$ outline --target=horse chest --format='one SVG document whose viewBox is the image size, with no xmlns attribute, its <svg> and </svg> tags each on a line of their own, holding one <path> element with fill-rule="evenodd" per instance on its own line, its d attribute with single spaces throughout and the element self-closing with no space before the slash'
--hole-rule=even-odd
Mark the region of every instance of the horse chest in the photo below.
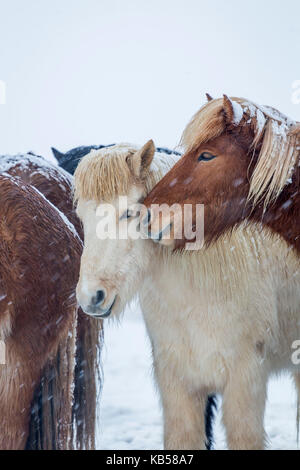
<svg viewBox="0 0 300 470">
<path fill-rule="evenodd" d="M 142 308 L 149 335 L 152 343 L 155 362 L 166 368 L 175 376 L 186 381 L 191 389 L 196 390 L 202 387 L 214 390 L 222 390 L 226 380 L 226 362 L 225 357 L 231 356 L 231 349 L 228 343 L 228 328 L 221 311 L 215 317 L 213 322 L 209 316 L 210 311 L 204 300 L 200 301 L 198 294 L 193 299 L 189 295 L 188 304 L 184 292 L 184 286 L 178 288 L 171 299 L 166 290 L 160 295 L 157 291 L 157 287 L 154 283 L 147 286 L 146 292 L 141 296 Z M 214 307 L 215 313 L 218 308 Z"/>
</svg>

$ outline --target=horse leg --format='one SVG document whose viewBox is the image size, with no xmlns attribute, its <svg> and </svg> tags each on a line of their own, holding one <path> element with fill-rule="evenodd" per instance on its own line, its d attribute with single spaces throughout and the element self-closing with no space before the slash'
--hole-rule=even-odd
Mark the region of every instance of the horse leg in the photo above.
<svg viewBox="0 0 300 470">
<path fill-rule="evenodd" d="M 164 421 L 164 448 L 168 450 L 206 450 L 205 413 L 207 399 L 207 393 L 199 394 L 189 391 L 185 383 L 178 378 L 173 374 L 168 372 L 166 367 L 162 372 L 156 367 L 156 377 L 160 392 L 163 409 Z"/>
<path fill-rule="evenodd" d="M 264 427 L 264 416 L 266 399 L 267 379 L 263 374 L 262 368 L 257 363 L 252 369 L 246 364 L 240 364 L 231 374 L 224 391 L 223 400 L 223 421 L 225 426 L 227 438 L 227 443 L 230 450 L 261 450 L 265 448 L 266 442 L 266 437 Z M 252 362 L 250 357 L 249 362 Z"/>
</svg>

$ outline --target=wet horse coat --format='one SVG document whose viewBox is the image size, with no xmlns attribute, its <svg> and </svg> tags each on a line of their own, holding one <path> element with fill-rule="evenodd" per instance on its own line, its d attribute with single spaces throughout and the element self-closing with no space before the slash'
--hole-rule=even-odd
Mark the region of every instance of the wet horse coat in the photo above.
<svg viewBox="0 0 300 470">
<path fill-rule="evenodd" d="M 6 346 L 6 364 L 1 366 L 0 383 L 0 405 L 1 409 L 0 436 L 0 449 L 21 449 L 25 447 L 28 437 L 31 407 L 34 392 L 41 379 L 43 370 L 49 361 L 54 360 L 59 348 L 62 354 L 61 365 L 65 375 L 59 379 L 64 381 L 65 391 L 60 396 L 63 401 L 56 405 L 61 409 L 56 412 L 62 422 L 54 424 L 58 432 L 57 447 L 71 448 L 72 398 L 72 391 L 75 345 L 76 303 L 73 290 L 76 279 L 76 271 L 64 270 L 72 263 L 76 264 L 81 251 L 81 242 L 67 227 L 56 211 L 32 188 L 23 184 L 20 186 L 18 180 L 7 176 L 0 176 L 1 214 L 0 278 L 1 282 L 0 335 Z M 66 261 L 66 266 L 62 266 L 62 260 Z M 49 226 L 53 227 L 49 234 Z"/>
<path fill-rule="evenodd" d="M 78 318 L 75 314 L 70 325 L 75 346 L 66 356 L 63 348 L 59 353 L 56 360 L 46 366 L 40 386 L 36 381 L 35 388 L 35 396 L 32 405 L 32 415 L 29 434 L 25 431 L 28 448 L 66 448 L 74 445 L 78 448 L 93 448 L 95 433 L 96 394 L 96 386 L 98 362 L 98 348 L 102 338 L 98 335 L 101 325 L 95 323 L 79 312 Z M 71 232 L 79 248 L 72 258 L 58 258 L 56 264 L 60 264 L 60 269 L 55 276 L 62 280 L 66 276 L 65 289 L 68 285 L 75 286 L 78 267 L 78 259 L 81 248 L 81 241 L 73 225 L 82 237 L 80 224 L 73 210 L 71 191 L 71 178 L 65 173 L 40 157 L 28 154 L 15 156 L 3 156 L 0 160 L 0 168 L 4 175 L 12 174 L 20 187 L 25 187 L 29 184 L 36 188 L 35 193 L 39 200 L 43 199 L 45 207 L 57 213 L 59 223 L 64 224 L 66 232 Z M 53 322 L 56 314 L 51 311 L 47 293 L 52 279 L 47 279 L 48 269 L 44 277 L 40 277 L 39 281 L 40 289 L 44 288 L 43 300 Z M 66 408 L 71 414 L 68 419 L 69 433 L 68 441 L 60 437 L 60 426 L 59 421 Z M 54 259 L 55 255 L 51 240 L 55 227 L 48 225 L 50 248 L 44 252 Z M 68 388 L 64 383 L 68 379 L 70 383 L 70 387 L 74 388 L 74 404 L 72 394 L 68 394 Z M 69 369 L 68 377 L 66 367 L 60 364 L 64 356 Z M 27 301 L 36 309 L 33 295 Z M 58 335 L 56 339 L 57 343 L 64 340 L 64 336 Z M 33 251 L 37 242 L 33 237 L 31 243 Z M 37 365 L 43 369 L 43 365 L 37 361 Z M 70 428 L 70 421 L 74 424 L 74 429 Z M 76 305 L 75 298 L 73 298 L 73 309 Z M 74 432 L 76 439 L 69 438 Z M 61 212 L 50 204 L 57 205 Z M 32 269 L 28 259 L 28 270 Z M 76 365 L 73 359 L 76 353 Z M 44 197 L 48 198 L 50 202 L 45 201 Z M 65 288 L 62 282 L 60 289 Z M 62 304 L 60 310 L 64 309 Z"/>
</svg>

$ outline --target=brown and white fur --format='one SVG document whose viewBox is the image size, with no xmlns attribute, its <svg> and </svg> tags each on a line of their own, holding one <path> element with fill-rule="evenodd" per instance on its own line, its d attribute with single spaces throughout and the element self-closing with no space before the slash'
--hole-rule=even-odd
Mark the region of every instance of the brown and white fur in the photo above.
<svg viewBox="0 0 300 470">
<path fill-rule="evenodd" d="M 96 207 L 106 201 L 117 207 L 117 196 L 129 195 L 129 206 L 116 215 L 116 225 L 124 224 L 123 214 L 131 205 L 144 198 L 153 186 L 174 163 L 155 155 L 151 141 L 140 150 L 122 145 L 94 152 L 83 158 L 75 174 L 75 198 L 77 202 L 77 212 L 83 223 L 85 235 L 85 243 L 77 292 L 79 302 L 85 311 L 94 316 L 118 315 L 137 292 L 152 345 L 155 376 L 162 402 L 164 418 L 164 443 L 166 449 L 203 449 L 205 444 L 204 421 L 204 408 L 207 395 L 216 392 L 223 396 L 223 415 L 229 449 L 263 449 L 267 443 L 263 424 L 267 385 L 270 375 L 284 369 L 296 372 L 291 360 L 291 345 L 300 335 L 299 327 L 300 277 L 297 260 L 287 244 L 278 237 L 270 241 L 268 231 L 258 230 L 255 224 L 235 230 L 230 237 L 222 237 L 205 251 L 189 253 L 174 253 L 148 240 L 98 240 L 95 230 L 100 221 L 96 216 Z M 94 300 L 99 289 L 105 294 L 102 300 L 96 307 Z"/>
</svg>

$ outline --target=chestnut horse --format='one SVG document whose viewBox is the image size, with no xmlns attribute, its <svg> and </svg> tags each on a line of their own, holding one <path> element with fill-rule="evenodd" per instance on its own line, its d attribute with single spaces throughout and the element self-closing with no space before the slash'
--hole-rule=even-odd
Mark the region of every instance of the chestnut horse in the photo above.
<svg viewBox="0 0 300 470">
<path fill-rule="evenodd" d="M 210 97 L 208 102 L 193 118 L 183 133 L 182 143 L 186 152 L 182 158 L 153 189 L 144 202 L 149 209 L 147 218 L 149 222 L 148 229 L 160 243 L 176 248 L 183 248 L 188 241 L 180 231 L 181 238 L 176 239 L 176 231 L 172 225 L 175 219 L 165 219 L 159 208 L 163 203 L 172 206 L 175 202 L 183 211 L 186 204 L 204 204 L 205 212 L 204 222 L 205 234 L 204 240 L 206 248 L 213 246 L 224 237 L 244 227 L 256 225 L 265 237 L 265 245 L 272 246 L 280 235 L 283 249 L 289 252 L 289 259 L 283 261 L 284 265 L 296 266 L 296 271 L 286 278 L 279 293 L 282 298 L 286 298 L 287 310 L 283 316 L 276 305 L 276 315 L 270 325 L 272 335 L 259 333 L 253 322 L 251 336 L 262 344 L 268 358 L 264 365 L 271 371 L 277 368 L 291 370 L 294 375 L 297 388 L 300 393 L 300 369 L 291 362 L 289 352 L 293 343 L 300 338 L 300 301 L 293 288 L 299 289 L 299 283 L 300 217 L 300 195 L 299 190 L 300 170 L 299 166 L 300 144 L 300 126 L 273 108 L 257 105 L 244 99 L 225 97 L 214 101 Z M 260 278 L 263 283 L 266 273 L 261 269 Z M 197 223 L 193 211 L 193 225 Z M 284 355 L 286 360 L 282 361 Z"/>
<path fill-rule="evenodd" d="M 175 252 L 143 238 L 118 237 L 102 239 L 97 236 L 108 222 L 98 211 L 106 202 L 112 209 L 116 228 L 122 232 L 129 224 L 130 230 L 138 224 L 136 203 L 144 198 L 179 158 L 156 153 L 153 143 L 149 142 L 142 149 L 121 145 L 92 152 L 82 159 L 75 173 L 75 199 L 77 203 L 77 212 L 83 223 L 85 238 L 77 294 L 80 305 L 90 315 L 96 317 L 113 317 L 121 313 L 128 302 L 138 293 L 152 347 L 154 371 L 163 407 L 165 449 L 203 449 L 205 444 L 204 413 L 207 396 L 216 393 L 223 394 L 224 419 L 229 449 L 262 449 L 265 445 L 265 435 L 263 423 L 268 375 L 290 361 L 291 353 L 291 341 L 299 330 L 298 307 L 300 300 L 300 275 L 297 261 L 285 242 L 275 236 L 272 244 L 265 243 L 265 236 L 256 225 L 238 228 L 230 235 L 221 237 L 205 250 L 193 252 Z M 285 324 L 285 319 L 290 320 L 289 338 L 278 326 Z M 127 203 L 120 201 L 118 196 L 127 196 Z M 285 290 L 286 279 L 293 279 Z"/>
<path fill-rule="evenodd" d="M 300 152 L 300 125 L 270 107 L 256 105 L 244 99 L 236 98 L 230 99 L 224 95 L 223 99 L 211 100 L 195 115 L 183 133 L 182 141 L 185 151 L 185 155 L 153 190 L 145 202 L 146 205 L 166 203 L 170 205 L 177 202 L 181 205 L 200 203 L 205 205 L 205 243 L 209 244 L 244 221 L 262 224 L 269 229 L 271 233 L 277 232 L 300 254 L 300 194 L 299 190 L 300 172 L 299 160 Z M 184 235 L 181 240 L 176 240 L 175 245 L 181 248 L 186 242 Z M 152 225 L 158 223 L 152 218 Z"/>
<path fill-rule="evenodd" d="M 30 427 L 26 423 L 20 430 L 27 440 L 26 448 L 41 449 L 91 448 L 95 447 L 96 382 L 98 375 L 98 348 L 101 337 L 98 333 L 101 325 L 95 323 L 79 310 L 77 317 L 75 298 L 70 303 L 74 312 L 68 321 L 68 332 L 66 328 L 53 339 L 53 346 L 45 344 L 45 351 L 48 346 L 54 348 L 52 352 L 53 361 L 45 363 L 44 355 L 36 363 L 35 368 L 41 374 L 35 382 L 35 393 L 33 398 L 33 390 L 28 390 L 27 400 L 31 399 L 31 414 Z M 55 294 L 53 285 L 53 294 L 49 288 L 53 283 L 51 275 L 60 283 L 61 292 L 65 288 L 70 291 L 75 287 L 78 270 L 78 261 L 81 250 L 81 242 L 74 226 L 82 238 L 80 224 L 73 210 L 71 190 L 72 180 L 67 174 L 42 158 L 31 154 L 0 157 L 0 170 L 3 175 L 14 175 L 13 181 L 26 189 L 28 184 L 37 189 L 34 194 L 38 200 L 44 199 L 43 213 L 48 210 L 56 212 L 57 223 L 64 227 L 66 232 L 70 232 L 74 240 L 69 241 L 72 257 L 56 255 L 51 241 L 55 227 L 51 223 L 48 228 L 49 248 L 43 250 L 50 266 L 46 269 L 44 262 L 36 273 L 39 278 L 39 285 L 31 289 L 32 295 L 27 295 L 26 304 L 22 305 L 22 292 L 33 285 L 34 279 L 28 275 L 19 292 L 19 298 L 15 296 L 23 313 L 28 324 L 32 321 L 30 315 L 34 315 L 39 307 L 33 294 L 34 289 L 43 290 L 43 311 L 46 309 L 50 325 L 57 320 L 58 313 L 65 315 L 64 310 L 66 306 L 60 299 L 59 290 L 54 302 L 52 298 Z M 24 442 L 10 441 L 8 436 L 13 435 L 13 431 L 8 426 L 14 426 L 13 417 L 7 417 L 6 436 L 0 431 L 0 447 L 22 448 Z M 29 254 L 32 250 L 32 260 L 40 242 L 33 235 L 28 250 L 28 269 L 30 273 L 37 269 L 34 261 L 30 263 Z M 64 343 L 72 340 L 67 337 L 73 338 L 75 349 L 68 348 L 68 356 Z M 33 336 L 29 338 L 34 349 L 36 342 L 48 339 Z M 13 330 L 11 337 L 15 345 L 17 336 L 22 335 L 22 331 Z M 68 421 L 68 434 L 62 434 L 61 429 L 65 425 Z M 13 277 L 13 265 L 7 275 Z M 24 217 L 24 230 L 26 230 L 26 211 Z M 8 282 L 5 289 L 12 289 Z M 4 275 L 1 269 L 0 281 Z M 10 400 L 17 400 L 13 394 Z M 5 293 L 5 298 L 9 299 L 9 295 Z M 57 274 L 52 274 L 55 268 Z M 48 198 L 47 202 L 43 196 Z M 58 207 L 59 211 L 52 204 Z"/>
</svg>

